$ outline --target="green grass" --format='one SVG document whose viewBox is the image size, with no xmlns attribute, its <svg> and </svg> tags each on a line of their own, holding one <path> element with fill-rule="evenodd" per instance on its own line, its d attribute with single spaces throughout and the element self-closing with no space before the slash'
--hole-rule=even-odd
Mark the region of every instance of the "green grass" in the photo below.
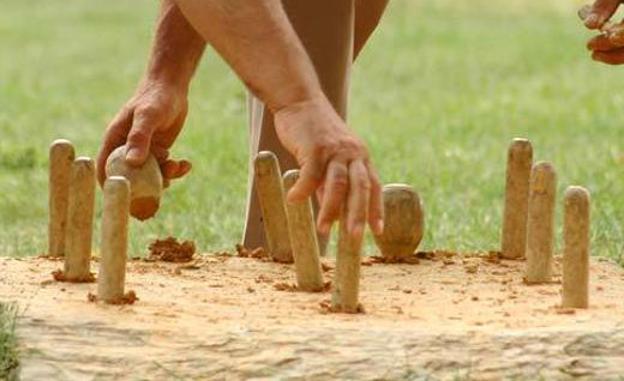
<svg viewBox="0 0 624 381">
<path fill-rule="evenodd" d="M 0 380 L 6 380 L 13 379 L 18 363 L 17 343 L 15 335 L 16 308 L 15 304 L 0 303 Z"/>
<path fill-rule="evenodd" d="M 477 0 L 466 3 L 451 1 L 393 1 L 382 25 L 355 66 L 349 119 L 354 128 L 366 139 L 384 182 L 408 182 L 417 188 L 426 205 L 426 234 L 422 247 L 468 250 L 497 248 L 499 242 L 506 148 L 512 137 L 525 136 L 533 141 L 537 159 L 554 161 L 559 173 L 559 196 L 569 184 L 587 185 L 593 195 L 593 253 L 621 260 L 623 240 L 624 151 L 622 145 L 624 122 L 624 69 L 596 64 L 589 59 L 583 43 L 591 34 L 583 29 L 574 12 L 577 5 L 561 0 L 489 1 Z M 47 146 L 54 138 L 65 137 L 74 141 L 81 155 L 94 155 L 104 127 L 131 93 L 143 70 L 157 5 L 149 0 L 95 2 L 68 0 L 60 4 L 38 0 L 7 0 L 0 15 L 0 181 L 0 255 L 25 256 L 45 251 L 47 200 Z M 241 237 L 245 200 L 247 152 L 245 98 L 242 86 L 215 53 L 207 52 L 190 94 L 191 111 L 184 131 L 175 147 L 175 154 L 190 158 L 195 165 L 192 175 L 169 190 L 159 217 L 145 224 L 132 223 L 132 255 L 143 253 L 147 242 L 157 236 L 170 235 L 196 240 L 202 250 L 229 248 Z"/>
</svg>

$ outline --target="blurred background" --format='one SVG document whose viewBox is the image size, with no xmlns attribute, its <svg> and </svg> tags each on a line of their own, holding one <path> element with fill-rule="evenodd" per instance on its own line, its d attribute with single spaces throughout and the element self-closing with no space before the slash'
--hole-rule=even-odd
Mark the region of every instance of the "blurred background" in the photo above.
<svg viewBox="0 0 624 381">
<path fill-rule="evenodd" d="M 368 143 L 383 182 L 408 182 L 420 192 L 426 210 L 426 234 L 421 249 L 496 250 L 499 241 L 507 146 L 513 137 L 528 137 L 534 144 L 536 160 L 551 160 L 558 170 L 560 190 L 557 217 L 560 231 L 562 191 L 570 184 L 586 185 L 593 194 L 593 253 L 621 260 L 624 239 L 622 229 L 624 210 L 624 67 L 610 67 L 590 61 L 584 42 L 593 34 L 583 28 L 575 13 L 581 2 L 553 0 L 473 0 L 466 2 L 446 0 L 392 0 L 380 27 L 355 65 L 348 121 Z M 0 255 L 21 256 L 40 254 L 47 249 L 47 147 L 54 138 L 72 139 L 79 155 L 95 156 L 104 127 L 133 92 L 145 65 L 158 5 L 156 1 L 3 0 L 0 21 Z M 229 249 L 240 240 L 243 223 L 247 174 L 247 132 L 244 88 L 219 57 L 208 48 L 191 88 L 188 122 L 172 152 L 175 156 L 189 158 L 194 164 L 193 173 L 167 190 L 159 216 L 146 223 L 133 222 L 131 229 L 131 255 L 142 255 L 151 239 L 170 235 L 195 240 L 201 251 Z M 99 240 L 100 197 L 98 193 L 95 240 Z M 369 239 L 367 254 L 376 252 Z"/>
</svg>

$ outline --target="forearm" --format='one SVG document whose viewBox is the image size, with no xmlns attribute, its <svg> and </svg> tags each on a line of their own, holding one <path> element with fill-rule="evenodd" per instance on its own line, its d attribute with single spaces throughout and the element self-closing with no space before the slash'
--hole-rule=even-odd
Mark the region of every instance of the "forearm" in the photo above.
<svg viewBox="0 0 624 381">
<path fill-rule="evenodd" d="M 187 88 L 195 71 L 206 45 L 204 40 L 189 23 L 173 0 L 162 0 L 161 8 L 154 39 L 145 76 L 147 80 L 164 81 L 168 83 Z"/>
<path fill-rule="evenodd" d="M 257 96 L 264 101 L 268 108 L 275 112 L 285 106 L 323 94 L 313 66 L 303 46 L 290 23 L 279 0 L 175 0 L 183 14 L 204 39 L 210 43 L 229 64 L 250 90 Z"/>
</svg>

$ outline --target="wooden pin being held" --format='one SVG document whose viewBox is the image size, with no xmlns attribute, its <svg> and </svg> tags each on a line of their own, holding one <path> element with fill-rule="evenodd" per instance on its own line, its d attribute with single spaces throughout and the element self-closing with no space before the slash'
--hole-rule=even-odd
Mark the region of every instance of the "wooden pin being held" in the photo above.
<svg viewBox="0 0 624 381">
<path fill-rule="evenodd" d="M 149 155 L 146 162 L 141 167 L 135 167 L 128 164 L 126 160 L 126 146 L 120 146 L 113 151 L 109 156 L 107 160 L 105 171 L 107 177 L 116 176 L 121 176 L 126 178 L 130 183 L 131 194 L 130 199 L 130 214 L 139 220 L 145 220 L 154 216 L 159 208 L 163 189 L 163 180 L 161 171 L 158 162 L 152 154 Z"/>
</svg>

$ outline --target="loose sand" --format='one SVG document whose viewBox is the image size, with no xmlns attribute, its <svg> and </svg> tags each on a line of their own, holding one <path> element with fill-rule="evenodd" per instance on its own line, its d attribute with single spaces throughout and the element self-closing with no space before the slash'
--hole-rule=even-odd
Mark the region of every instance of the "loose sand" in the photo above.
<svg viewBox="0 0 624 381">
<path fill-rule="evenodd" d="M 112 306 L 88 301 L 88 293 L 96 293 L 96 284 L 71 284 L 52 281 L 51 271 L 63 266 L 61 261 L 42 258 L 16 259 L 0 258 L 0 300 L 17 300 L 21 309 L 18 331 L 22 348 L 22 379 L 27 380 L 82 379 L 323 379 L 456 379 L 493 380 L 509 378 L 522 379 L 616 379 L 624 373 L 624 270 L 609 261 L 592 260 L 590 310 L 563 310 L 556 307 L 560 301 L 559 260 L 555 271 L 557 283 L 527 286 L 522 281 L 524 262 L 499 260 L 495 254 L 477 257 L 441 253 L 422 255 L 418 264 L 385 264 L 369 258 L 363 260 L 360 298 L 366 313 L 353 315 L 328 313 L 330 291 L 308 294 L 295 291 L 293 266 L 231 255 L 202 255 L 187 263 L 133 260 L 128 263 L 127 290 L 134 290 L 139 299 L 132 305 Z M 333 274 L 333 261 L 324 259 L 324 275 L 329 282 Z"/>
</svg>

